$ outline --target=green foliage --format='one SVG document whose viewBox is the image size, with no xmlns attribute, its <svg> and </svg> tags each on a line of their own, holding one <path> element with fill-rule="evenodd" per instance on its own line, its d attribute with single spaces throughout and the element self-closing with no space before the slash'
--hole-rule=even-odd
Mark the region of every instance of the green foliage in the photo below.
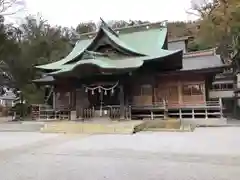
<svg viewBox="0 0 240 180">
<path fill-rule="evenodd" d="M 50 26 L 47 22 L 40 17 L 29 16 L 25 18 L 25 21 L 19 26 L 21 27 L 16 28 L 11 25 L 0 24 L 0 58 L 3 59 L 8 66 L 11 73 L 15 82 L 15 86 L 22 91 L 25 99 L 30 103 L 38 103 L 43 102 L 44 95 L 43 90 L 36 88 L 31 82 L 32 80 L 40 77 L 42 74 L 35 69 L 35 65 L 43 64 L 58 60 L 67 55 L 71 50 L 72 46 L 69 42 L 71 41 L 72 34 L 70 30 L 65 28 L 58 27 L 54 27 Z"/>
<path fill-rule="evenodd" d="M 33 84 L 27 84 L 20 89 L 23 93 L 24 100 L 25 99 L 26 99 L 28 104 L 43 104 L 44 102 L 44 90 L 40 88 L 38 88 Z"/>
<path fill-rule="evenodd" d="M 231 58 L 232 51 L 236 48 L 236 43 L 233 42 L 239 34 L 240 24 L 240 0 L 215 0 L 213 1 L 204 1 L 204 4 L 195 4 L 194 9 L 200 16 L 201 19 L 200 24 L 199 35 L 204 42 L 212 46 L 218 46 L 222 56 L 225 60 Z"/>
<path fill-rule="evenodd" d="M 215 48 L 209 44 L 196 40 L 193 41 L 188 44 L 188 48 L 187 46 L 189 52 L 194 51 L 207 50 L 205 49 Z"/>
<path fill-rule="evenodd" d="M 23 117 L 27 117 L 30 113 L 31 110 L 30 109 L 31 106 L 28 104 L 23 104 L 17 103 L 13 108 L 12 106 L 11 112 L 15 112 L 18 117 L 22 116 Z"/>
</svg>

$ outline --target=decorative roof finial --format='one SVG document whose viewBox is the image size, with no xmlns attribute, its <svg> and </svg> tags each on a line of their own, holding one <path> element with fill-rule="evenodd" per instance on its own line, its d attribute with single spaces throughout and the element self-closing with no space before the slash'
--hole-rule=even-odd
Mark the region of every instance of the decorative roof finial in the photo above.
<svg viewBox="0 0 240 180">
<path fill-rule="evenodd" d="M 101 20 L 102 24 L 106 24 L 106 23 L 100 16 L 100 22 Z"/>
<path fill-rule="evenodd" d="M 167 26 L 167 24 L 168 20 L 165 20 L 161 22 L 161 25 L 165 27 Z"/>
<path fill-rule="evenodd" d="M 101 24 L 100 27 L 104 27 L 105 28 L 113 34 L 118 37 L 119 36 L 118 33 L 115 32 L 104 20 L 100 17 Z"/>
</svg>

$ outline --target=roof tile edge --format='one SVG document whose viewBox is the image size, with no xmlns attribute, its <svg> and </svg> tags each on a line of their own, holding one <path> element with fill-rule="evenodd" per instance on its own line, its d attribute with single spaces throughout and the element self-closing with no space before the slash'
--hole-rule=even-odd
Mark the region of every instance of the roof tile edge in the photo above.
<svg viewBox="0 0 240 180">
<path fill-rule="evenodd" d="M 187 41 L 195 38 L 192 36 L 181 36 L 183 37 L 170 38 L 169 36 L 168 41 L 169 43 L 174 42 L 183 41 Z"/>
<path fill-rule="evenodd" d="M 188 52 L 183 55 L 184 58 L 189 58 L 193 57 L 206 56 L 212 55 L 213 56 L 217 55 L 216 53 L 216 49 L 214 48 L 211 49 L 203 50 L 198 51 Z"/>
</svg>

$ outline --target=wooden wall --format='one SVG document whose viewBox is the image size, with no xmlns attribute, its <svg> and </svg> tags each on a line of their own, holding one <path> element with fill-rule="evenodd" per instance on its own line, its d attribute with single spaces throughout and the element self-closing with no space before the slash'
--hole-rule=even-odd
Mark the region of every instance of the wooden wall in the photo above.
<svg viewBox="0 0 240 180">
<path fill-rule="evenodd" d="M 154 104 L 160 103 L 164 100 L 167 100 L 169 106 L 191 105 L 194 104 L 202 104 L 206 102 L 205 76 L 201 74 L 190 73 L 182 74 L 180 75 L 160 75 L 156 77 L 154 81 L 152 80 L 146 81 L 143 83 L 134 84 L 132 90 L 133 88 L 133 94 L 132 92 L 133 98 L 133 104 L 141 105 Z"/>
<path fill-rule="evenodd" d="M 133 80 L 130 81 L 132 81 L 131 85 L 131 89 L 132 103 L 130 104 L 137 105 L 152 105 L 153 101 L 153 81 L 152 77 L 146 77 L 137 79 Z"/>
<path fill-rule="evenodd" d="M 75 107 L 76 105 L 76 92 L 74 88 L 70 85 L 69 84 L 68 82 L 63 80 L 61 83 L 57 84 L 54 88 L 54 99 L 53 97 L 54 102 L 53 102 L 55 110 L 56 109 L 71 109 Z"/>
<path fill-rule="evenodd" d="M 205 76 L 200 74 L 194 74 L 189 73 L 180 75 L 164 76 L 158 76 L 156 84 L 157 84 L 155 89 L 154 94 L 157 100 L 160 99 L 166 99 L 168 103 L 169 106 L 187 105 L 198 104 L 202 104 L 206 102 L 206 97 L 205 80 Z"/>
<path fill-rule="evenodd" d="M 182 73 L 178 75 L 159 75 L 154 77 L 152 76 L 146 76 L 131 81 L 129 86 L 130 92 L 124 95 L 130 96 L 130 104 L 139 105 L 146 105 L 159 104 L 166 100 L 169 106 L 177 106 L 199 104 L 204 104 L 206 101 L 206 96 L 205 81 L 206 77 L 204 74 L 194 73 Z M 89 103 L 84 93 L 84 92 L 77 91 L 72 86 L 68 85 L 68 82 L 62 81 L 62 83 L 57 85 L 54 90 L 55 96 L 54 104 L 56 109 L 69 108 L 74 109 L 79 106 L 83 107 L 87 107 Z"/>
</svg>

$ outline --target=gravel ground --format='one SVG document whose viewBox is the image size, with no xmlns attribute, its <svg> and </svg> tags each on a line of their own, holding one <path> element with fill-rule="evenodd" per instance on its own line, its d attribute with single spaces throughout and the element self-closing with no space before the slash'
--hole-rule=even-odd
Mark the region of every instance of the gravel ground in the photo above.
<svg viewBox="0 0 240 180">
<path fill-rule="evenodd" d="M 191 133 L 166 132 L 156 133 L 143 133 L 132 135 L 92 135 L 88 136 L 72 135 L 41 134 L 35 133 L 0 133 L 0 141 L 1 145 L 9 142 L 8 146 L 0 146 L 0 169 L 1 179 L 6 180 L 51 180 L 55 179 L 60 180 L 126 180 L 208 180 L 239 180 L 240 174 L 240 145 L 239 141 L 240 133 L 240 128 L 229 127 L 227 128 L 200 128 Z"/>
</svg>

